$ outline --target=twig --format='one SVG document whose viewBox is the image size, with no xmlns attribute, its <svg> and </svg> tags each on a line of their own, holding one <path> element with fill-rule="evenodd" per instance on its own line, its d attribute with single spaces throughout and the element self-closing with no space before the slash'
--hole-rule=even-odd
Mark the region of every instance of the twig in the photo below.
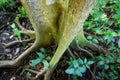
<svg viewBox="0 0 120 80">
<path fill-rule="evenodd" d="M 94 57 L 92 53 L 82 48 L 78 47 L 70 46 L 70 47 L 79 52 L 82 52 L 80 51 L 87 53 L 90 57 Z M 85 54 L 84 53 L 84 55 L 85 55 Z"/>
<path fill-rule="evenodd" d="M 22 41 L 19 40 L 10 42 L 6 44 L 4 44 L 6 48 L 13 46 L 13 45 L 25 42 L 29 42 L 33 40 L 34 39 L 29 39 L 25 40 L 20 40 Z"/>
<path fill-rule="evenodd" d="M 86 32 L 83 33 L 86 35 L 91 36 L 97 39 L 101 38 L 99 37 L 94 35 Z"/>
<path fill-rule="evenodd" d="M 93 78 L 96 80 L 96 78 L 92 71 L 89 69 L 88 69 L 90 72 Z"/>
<path fill-rule="evenodd" d="M 92 57 L 93 58 L 94 57 L 92 53 L 80 47 L 78 47 L 80 50 L 86 53 Z"/>
<path fill-rule="evenodd" d="M 38 74 L 39 72 L 31 69 L 25 68 L 25 70 L 35 74 Z"/>
<path fill-rule="evenodd" d="M 71 51 L 69 47 L 68 49 L 67 49 L 70 55 L 73 59 L 76 59 L 72 52 Z"/>
<path fill-rule="evenodd" d="M 44 75 L 46 72 L 46 70 L 44 69 L 42 70 L 37 74 L 35 78 L 37 79 Z"/>
<path fill-rule="evenodd" d="M 21 30 L 26 30 L 20 23 L 18 18 L 17 20 L 16 18 L 15 22 Z"/>
<path fill-rule="evenodd" d="M 94 76 L 96 72 L 96 63 L 94 63 L 94 66 L 92 72 Z M 89 80 L 94 80 L 94 77 L 93 77 Z"/>
</svg>

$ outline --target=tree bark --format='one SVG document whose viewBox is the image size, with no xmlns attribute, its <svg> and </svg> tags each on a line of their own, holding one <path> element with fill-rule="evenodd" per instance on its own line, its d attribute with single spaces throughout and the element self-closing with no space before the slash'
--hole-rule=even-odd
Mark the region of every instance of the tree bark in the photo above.
<svg viewBox="0 0 120 80">
<path fill-rule="evenodd" d="M 92 9 L 95 2 L 95 0 L 20 0 L 26 11 L 27 15 L 31 22 L 35 33 L 35 41 L 33 45 L 21 55 L 14 61 L 20 63 L 21 61 L 21 60 L 25 59 L 25 57 L 29 56 L 30 52 L 35 50 L 42 46 L 50 45 L 53 42 L 58 45 L 58 47 L 51 61 L 50 60 L 49 68 L 45 76 L 44 80 L 49 80 L 51 74 L 57 65 L 57 64 L 67 48 L 74 39 L 78 42 L 82 44 L 79 45 L 86 45 L 87 43 L 87 41 L 85 37 L 84 38 L 83 29 L 83 24 Z M 2 64 L 0 61 L 0 65 Z M 76 40 L 75 38 L 76 36 Z"/>
</svg>

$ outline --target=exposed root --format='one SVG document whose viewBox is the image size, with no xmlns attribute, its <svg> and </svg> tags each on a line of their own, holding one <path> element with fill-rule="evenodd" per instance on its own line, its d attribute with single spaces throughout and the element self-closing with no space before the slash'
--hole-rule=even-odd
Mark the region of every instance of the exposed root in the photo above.
<svg viewBox="0 0 120 80">
<path fill-rule="evenodd" d="M 13 45 L 25 42 L 29 42 L 33 40 L 34 39 L 28 39 L 26 40 L 20 40 L 22 41 L 19 40 L 13 41 L 6 44 L 4 44 L 5 48 L 7 48 L 13 46 Z"/>
<path fill-rule="evenodd" d="M 77 59 L 76 58 L 72 52 L 71 51 L 69 47 L 67 50 L 68 55 L 72 57 L 73 59 Z"/>
<path fill-rule="evenodd" d="M 20 33 L 28 35 L 29 37 L 35 39 L 35 32 L 30 30 L 24 30 L 20 31 Z"/>
<path fill-rule="evenodd" d="M 17 20 L 16 18 L 15 22 L 21 30 L 26 30 L 20 23 L 18 18 Z"/>
<path fill-rule="evenodd" d="M 25 68 L 25 70 L 35 74 L 38 74 L 39 72 L 31 69 Z"/>
<path fill-rule="evenodd" d="M 94 56 L 92 53 L 87 50 L 80 47 L 78 47 L 80 50 L 86 53 L 93 58 Z"/>
<path fill-rule="evenodd" d="M 92 76 L 94 80 L 96 80 L 96 78 L 93 72 L 89 69 L 88 69 Z"/>
<path fill-rule="evenodd" d="M 71 49 L 78 52 L 82 52 L 84 53 L 80 55 L 83 55 L 88 56 L 93 58 L 94 57 L 93 53 L 92 53 L 89 51 L 83 48 L 74 46 L 70 46 Z M 87 54 L 84 54 L 85 53 Z"/>
<path fill-rule="evenodd" d="M 39 79 L 43 77 L 44 77 L 44 75 L 46 72 L 46 70 L 41 70 L 35 77 L 35 79 Z"/>
<path fill-rule="evenodd" d="M 17 63 L 14 59 L 13 61 L 7 60 L 3 61 L 0 61 L 0 68 L 6 67 L 4 68 L 16 68 L 17 67 L 19 63 Z"/>
<path fill-rule="evenodd" d="M 46 73 L 44 77 L 44 80 L 50 80 L 51 76 L 53 72 L 52 68 L 51 70 L 50 68 Z"/>
<path fill-rule="evenodd" d="M 96 52 L 104 54 L 108 54 L 110 52 L 104 49 L 100 46 L 93 43 L 87 42 L 89 43 L 85 46 L 88 47 L 92 50 Z"/>
<path fill-rule="evenodd" d="M 21 24 L 20 25 L 19 19 L 16 19 L 15 21 L 21 31 L 20 32 L 20 33 L 25 34 L 29 36 L 31 37 L 29 38 L 35 38 L 35 32 L 34 31 L 25 29 Z"/>
<path fill-rule="evenodd" d="M 39 72 L 31 69 L 26 68 L 25 70 L 35 74 L 37 75 L 34 77 L 30 77 L 30 79 L 35 80 L 40 79 L 44 80 L 41 78 L 43 78 L 46 72 L 46 70 L 44 70 L 44 69 Z"/>
<path fill-rule="evenodd" d="M 22 61 L 31 53 L 40 47 L 40 43 L 36 41 L 35 41 L 33 45 L 22 53 L 19 57 L 12 61 L 8 60 L 10 61 L 6 60 L 8 61 L 4 60 L 6 61 L 0 61 L 0 68 L 4 67 L 7 68 L 17 67 L 21 65 Z"/>
</svg>

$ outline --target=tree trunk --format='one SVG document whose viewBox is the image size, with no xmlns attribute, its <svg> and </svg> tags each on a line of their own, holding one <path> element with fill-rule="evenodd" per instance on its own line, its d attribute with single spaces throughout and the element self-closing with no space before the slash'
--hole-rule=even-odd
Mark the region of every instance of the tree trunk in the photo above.
<svg viewBox="0 0 120 80">
<path fill-rule="evenodd" d="M 51 61 L 50 60 L 49 68 L 45 76 L 44 80 L 48 80 L 50 79 L 50 75 L 53 71 L 57 65 L 58 62 L 61 57 L 70 44 L 74 39 L 78 42 L 82 44 L 79 45 L 86 45 L 87 43 L 87 41 L 85 37 L 84 38 L 83 28 L 83 24 L 85 20 L 88 16 L 89 13 L 93 7 L 95 0 L 20 0 L 25 9 L 27 13 L 28 18 L 29 18 L 35 32 L 35 41 L 33 46 L 28 49 L 28 50 L 15 60 L 17 62 L 19 62 L 26 57 L 30 55 L 28 54 L 32 51 L 31 50 L 33 51 L 38 48 L 42 46 L 50 45 L 53 42 L 58 45 L 58 47 Z M 39 76 L 38 74 L 37 79 Z M 1 62 L 0 67 L 2 63 Z M 76 40 L 75 38 L 76 36 Z"/>
</svg>

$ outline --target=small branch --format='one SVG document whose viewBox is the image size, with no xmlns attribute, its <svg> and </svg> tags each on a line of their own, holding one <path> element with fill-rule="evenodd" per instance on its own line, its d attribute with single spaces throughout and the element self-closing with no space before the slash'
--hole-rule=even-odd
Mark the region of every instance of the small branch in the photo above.
<svg viewBox="0 0 120 80">
<path fill-rule="evenodd" d="M 80 50 L 86 53 L 92 57 L 93 58 L 94 57 L 92 53 L 80 47 L 78 47 Z"/>
<path fill-rule="evenodd" d="M 108 51 L 107 51 L 100 46 L 93 43 L 88 42 L 88 44 L 86 46 L 90 48 L 91 50 L 101 53 L 106 54 L 110 52 Z"/>
<path fill-rule="evenodd" d="M 76 59 L 72 52 L 71 51 L 69 47 L 67 50 L 70 56 L 74 59 Z"/>
<path fill-rule="evenodd" d="M 25 34 L 31 36 L 35 36 L 35 31 L 29 30 L 24 30 L 20 31 L 20 33 Z"/>
<path fill-rule="evenodd" d="M 95 80 L 96 80 L 96 78 L 92 71 L 89 69 L 87 70 L 89 70 L 91 74 L 94 79 Z"/>
<path fill-rule="evenodd" d="M 21 30 L 26 30 L 20 23 L 18 18 L 17 20 L 16 18 L 15 22 Z"/>
<path fill-rule="evenodd" d="M 25 31 L 20 31 L 20 33 L 28 35 L 30 38 L 35 39 L 35 31 L 27 30 L 23 30 Z"/>
<path fill-rule="evenodd" d="M 39 72 L 31 69 L 25 68 L 25 70 L 35 74 L 38 74 Z"/>
<path fill-rule="evenodd" d="M 94 63 L 93 69 L 92 72 L 94 76 L 96 72 L 96 63 Z M 94 80 L 94 77 L 93 77 L 89 80 Z"/>
<path fill-rule="evenodd" d="M 94 35 L 86 32 L 84 32 L 85 35 L 95 37 L 93 38 L 99 39 L 100 37 Z"/>
<path fill-rule="evenodd" d="M 6 48 L 13 46 L 13 45 L 25 42 L 29 42 L 33 40 L 34 39 L 29 39 L 25 40 L 21 40 L 20 42 L 20 40 L 9 42 L 11 43 L 4 44 Z"/>
<path fill-rule="evenodd" d="M 36 75 L 35 79 L 38 79 L 43 76 L 46 72 L 45 68 L 44 70 L 42 70 Z"/>
<path fill-rule="evenodd" d="M 87 53 L 90 57 L 94 57 L 93 54 L 86 50 L 82 48 L 73 46 L 69 46 L 76 51 L 81 52 L 81 51 Z M 85 55 L 87 54 L 83 54 L 81 55 Z"/>
</svg>

